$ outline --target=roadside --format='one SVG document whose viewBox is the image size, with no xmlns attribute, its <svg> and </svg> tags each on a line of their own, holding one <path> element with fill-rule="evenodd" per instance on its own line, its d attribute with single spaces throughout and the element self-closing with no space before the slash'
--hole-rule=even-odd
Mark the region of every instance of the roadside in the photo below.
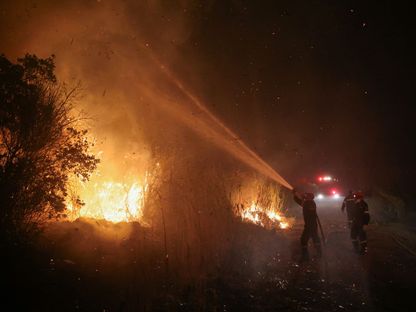
<svg viewBox="0 0 416 312">
<path fill-rule="evenodd" d="M 340 205 L 335 204 L 321 207 L 320 214 L 327 236 L 326 257 L 323 266 L 328 280 L 332 283 L 342 285 L 357 295 L 357 299 L 362 296 L 362 306 L 374 311 L 411 311 L 416 309 L 414 294 L 414 288 L 416 284 L 416 271 L 412 268 L 416 268 L 416 234 L 414 229 L 398 223 L 393 223 L 385 225 L 371 224 L 367 227 L 368 241 L 368 252 L 365 256 L 356 255 L 353 251 L 349 236 L 349 230 L 346 226 L 346 216 L 340 212 Z M 356 307 L 358 302 L 351 302 L 351 308 Z"/>
</svg>

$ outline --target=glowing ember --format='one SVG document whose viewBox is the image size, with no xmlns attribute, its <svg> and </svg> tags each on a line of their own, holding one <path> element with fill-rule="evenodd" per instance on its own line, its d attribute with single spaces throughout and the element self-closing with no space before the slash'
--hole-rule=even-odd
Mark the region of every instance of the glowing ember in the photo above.
<svg viewBox="0 0 416 312">
<path fill-rule="evenodd" d="M 70 219 L 75 219 L 79 217 L 102 219 L 113 222 L 132 221 L 139 221 L 143 215 L 144 198 L 147 190 L 147 183 L 141 184 L 134 182 L 130 184 L 110 181 L 112 182 L 107 182 L 95 183 L 92 185 L 83 185 L 82 189 L 79 191 L 81 199 L 85 204 L 78 207 L 72 202 L 68 202 L 67 207 L 68 215 Z"/>
<path fill-rule="evenodd" d="M 289 227 L 289 223 L 285 222 L 280 222 L 280 227 L 281 229 L 285 229 Z"/>
<path fill-rule="evenodd" d="M 246 208 L 242 208 L 237 212 L 243 220 L 249 222 L 268 228 L 274 228 L 278 227 L 282 229 L 286 229 L 289 227 L 289 223 L 286 218 L 282 216 L 275 211 L 271 209 L 266 209 L 262 207 L 254 202 L 252 202 L 250 206 Z"/>
</svg>

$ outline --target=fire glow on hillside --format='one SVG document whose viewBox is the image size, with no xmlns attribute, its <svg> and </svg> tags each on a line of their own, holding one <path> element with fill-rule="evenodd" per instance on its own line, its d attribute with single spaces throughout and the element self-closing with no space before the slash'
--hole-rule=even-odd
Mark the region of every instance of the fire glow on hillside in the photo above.
<svg viewBox="0 0 416 312">
<path fill-rule="evenodd" d="M 130 167 L 117 166 L 117 161 L 111 161 L 111 169 L 103 167 L 106 162 L 102 160 L 98 172 L 92 176 L 89 181 L 83 182 L 76 179 L 71 183 L 70 192 L 71 196 L 67 199 L 66 213 L 68 220 L 73 221 L 79 218 L 88 218 L 98 220 L 105 220 L 113 223 L 126 222 L 138 222 L 144 225 L 144 210 L 147 200 L 150 195 L 149 184 L 155 186 L 155 180 L 160 179 L 161 167 L 159 162 L 155 163 L 154 167 L 147 167 L 141 175 Z M 255 182 L 248 180 L 244 190 L 240 187 L 234 188 L 233 195 L 230 199 L 230 204 L 234 207 L 233 214 L 244 222 L 251 223 L 269 229 L 288 229 L 292 223 L 281 212 L 283 202 L 281 197 L 277 193 L 280 188 L 267 186 L 259 180 Z M 120 174 L 120 172 L 127 172 L 130 174 Z M 99 157 L 103 157 L 101 151 Z"/>
<path fill-rule="evenodd" d="M 95 182 L 95 183 L 88 182 L 82 185 L 77 191 L 83 203 L 83 205 L 68 201 L 67 206 L 67 214 L 70 220 L 74 220 L 81 217 L 97 219 L 109 221 L 114 223 L 123 222 L 131 222 L 133 221 L 140 222 L 143 216 L 143 211 L 145 199 L 145 195 L 148 189 L 147 179 L 143 179 L 145 181 L 141 183 L 137 180 L 130 183 L 114 181 Z"/>
<path fill-rule="evenodd" d="M 274 228 L 287 229 L 290 225 L 287 219 L 277 212 L 272 209 L 265 209 L 260 205 L 253 201 L 250 206 L 241 208 L 235 211 L 241 217 L 243 221 L 252 223 L 267 228 Z"/>
</svg>

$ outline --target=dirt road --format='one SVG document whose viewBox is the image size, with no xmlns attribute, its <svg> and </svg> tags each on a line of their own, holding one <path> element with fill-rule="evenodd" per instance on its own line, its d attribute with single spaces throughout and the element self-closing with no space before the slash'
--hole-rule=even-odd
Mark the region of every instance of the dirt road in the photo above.
<svg viewBox="0 0 416 312">
<path fill-rule="evenodd" d="M 327 240 L 323 259 L 313 259 L 309 263 L 301 264 L 289 280 L 289 285 L 295 293 L 297 289 L 307 295 L 298 299 L 303 303 L 298 306 L 298 310 L 345 311 L 414 311 L 416 307 L 416 298 L 414 294 L 416 283 L 416 256 L 413 252 L 416 241 L 416 233 L 410 228 L 397 224 L 382 225 L 376 224 L 371 224 L 367 227 L 368 241 L 368 253 L 364 255 L 358 255 L 353 252 L 352 246 L 349 236 L 349 230 L 346 225 L 346 216 L 340 212 L 341 202 L 318 202 L 318 212 Z M 297 240 L 302 230 L 302 222 L 298 222 L 291 232 L 290 237 L 292 244 L 292 259 L 296 261 L 300 254 Z M 300 214 L 297 220 L 301 221 Z M 310 247 L 311 254 L 314 249 Z"/>
</svg>

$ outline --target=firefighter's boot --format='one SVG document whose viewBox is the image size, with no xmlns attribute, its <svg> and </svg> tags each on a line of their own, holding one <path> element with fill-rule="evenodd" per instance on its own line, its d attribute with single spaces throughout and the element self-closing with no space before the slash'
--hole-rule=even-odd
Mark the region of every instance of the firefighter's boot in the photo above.
<svg viewBox="0 0 416 312">
<path fill-rule="evenodd" d="M 359 253 L 363 255 L 367 253 L 367 241 L 365 240 L 366 241 L 362 241 L 361 240 L 360 245 Z"/>
</svg>

